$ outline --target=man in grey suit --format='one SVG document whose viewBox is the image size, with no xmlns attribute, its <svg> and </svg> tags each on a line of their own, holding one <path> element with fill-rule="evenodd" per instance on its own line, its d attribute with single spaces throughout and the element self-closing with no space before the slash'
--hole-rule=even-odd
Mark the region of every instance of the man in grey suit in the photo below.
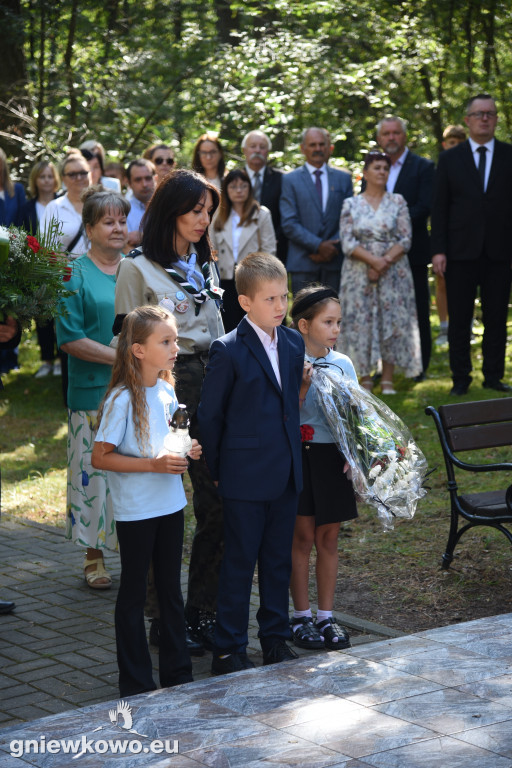
<svg viewBox="0 0 512 768">
<path fill-rule="evenodd" d="M 339 221 L 343 201 L 354 194 L 349 173 L 329 167 L 327 163 L 333 149 L 329 134 L 325 129 L 313 127 L 303 131 L 300 148 L 306 160 L 304 165 L 283 176 L 280 205 L 282 230 L 288 239 L 287 269 L 291 276 L 291 287 L 294 294 L 301 288 L 313 282 L 321 282 L 337 291 L 339 287 L 342 257 L 339 241 Z"/>
</svg>

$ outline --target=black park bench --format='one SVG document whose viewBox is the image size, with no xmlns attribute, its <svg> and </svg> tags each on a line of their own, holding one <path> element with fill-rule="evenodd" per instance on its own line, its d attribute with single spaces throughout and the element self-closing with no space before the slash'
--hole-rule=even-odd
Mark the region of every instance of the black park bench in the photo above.
<svg viewBox="0 0 512 768">
<path fill-rule="evenodd" d="M 454 468 L 473 472 L 512 471 L 512 463 L 490 463 L 485 464 L 469 463 L 458 458 L 457 453 L 465 451 L 511 446 L 511 462 L 512 458 L 512 397 L 482 401 L 443 405 L 437 410 L 431 406 L 425 409 L 426 414 L 432 416 L 436 425 L 444 456 L 451 504 L 451 520 L 447 547 L 442 559 L 442 568 L 448 569 L 453 559 L 453 552 L 462 535 L 469 529 L 476 526 L 490 526 L 502 532 L 512 544 L 512 533 L 505 525 L 512 523 L 512 477 L 508 478 L 500 489 L 478 493 L 460 494 Z"/>
</svg>

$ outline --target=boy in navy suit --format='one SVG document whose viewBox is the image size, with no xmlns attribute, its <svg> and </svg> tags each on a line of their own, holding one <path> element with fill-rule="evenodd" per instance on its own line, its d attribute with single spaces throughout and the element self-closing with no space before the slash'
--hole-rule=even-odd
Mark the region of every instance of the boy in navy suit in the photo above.
<svg viewBox="0 0 512 768">
<path fill-rule="evenodd" d="M 198 414 L 204 456 L 223 501 L 225 550 L 220 572 L 214 654 L 211 673 L 218 675 L 254 666 L 246 655 L 250 595 L 255 567 L 258 562 L 260 607 L 257 615 L 264 665 L 297 658 L 285 641 L 290 635 L 288 616 L 288 592 L 291 567 L 291 548 L 298 498 L 302 485 L 299 397 L 304 365 L 304 342 L 298 333 L 281 325 L 287 310 L 287 274 L 282 262 L 268 254 L 254 253 L 243 259 L 237 267 L 235 278 L 240 304 L 247 314 L 235 330 L 212 343 Z"/>
</svg>

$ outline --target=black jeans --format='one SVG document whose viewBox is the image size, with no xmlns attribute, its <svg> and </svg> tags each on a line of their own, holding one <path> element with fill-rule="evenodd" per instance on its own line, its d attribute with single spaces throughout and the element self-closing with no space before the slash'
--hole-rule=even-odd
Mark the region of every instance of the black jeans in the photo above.
<svg viewBox="0 0 512 768">
<path fill-rule="evenodd" d="M 160 634 L 159 657 L 160 683 L 163 688 L 192 681 L 192 667 L 186 644 L 183 597 L 181 591 L 181 563 L 184 523 L 183 510 L 176 513 L 144 520 L 116 522 L 122 568 L 120 586 L 115 609 L 115 620 L 117 655 L 119 670 L 119 687 L 121 697 L 132 695 L 156 689 L 152 674 L 152 664 L 145 633 L 144 618 L 144 608 L 149 562 L 153 561 L 155 583 L 160 606 Z"/>
</svg>

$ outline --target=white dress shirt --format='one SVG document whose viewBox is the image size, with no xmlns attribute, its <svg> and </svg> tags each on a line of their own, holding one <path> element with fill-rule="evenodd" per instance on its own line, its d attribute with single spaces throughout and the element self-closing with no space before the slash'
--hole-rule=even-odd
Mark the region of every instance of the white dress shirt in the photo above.
<svg viewBox="0 0 512 768">
<path fill-rule="evenodd" d="M 404 151 L 398 160 L 394 163 L 390 167 L 388 179 L 386 184 L 386 188 L 388 192 L 393 193 L 396 182 L 404 163 L 408 153 L 408 148 L 406 147 Z"/>
<path fill-rule="evenodd" d="M 469 138 L 470 145 L 475 163 L 478 171 L 478 169 L 480 158 L 480 154 L 478 150 L 480 146 L 485 146 L 487 150 L 485 154 L 486 160 L 484 187 L 484 191 L 486 191 L 488 183 L 494 148 L 494 138 L 484 144 L 478 144 L 471 138 Z"/>
<path fill-rule="evenodd" d="M 277 329 L 274 330 L 274 338 L 271 338 L 263 329 L 258 326 L 246 315 L 245 318 L 255 331 L 262 344 L 271 364 L 280 388 L 282 388 L 279 365 Z"/>
<path fill-rule="evenodd" d="M 130 200 L 131 207 L 127 217 L 127 226 L 128 232 L 142 231 L 140 224 L 146 209 L 146 206 L 134 196 Z"/>
<path fill-rule="evenodd" d="M 233 257 L 236 265 L 238 258 L 239 244 L 242 228 L 239 226 L 241 218 L 236 212 L 233 208 L 231 211 L 232 227 L 232 235 Z"/>
</svg>

